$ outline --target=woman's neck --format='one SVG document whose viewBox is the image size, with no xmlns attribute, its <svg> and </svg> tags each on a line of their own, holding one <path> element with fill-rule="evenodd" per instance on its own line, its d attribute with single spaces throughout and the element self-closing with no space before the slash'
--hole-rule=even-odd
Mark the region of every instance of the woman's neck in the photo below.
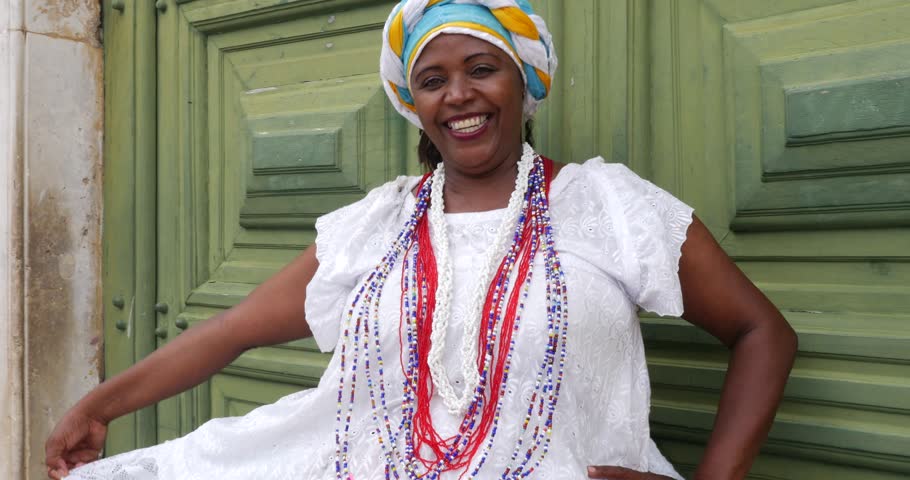
<svg viewBox="0 0 910 480">
<path fill-rule="evenodd" d="M 504 208 L 508 205 L 509 199 L 515 187 L 518 160 L 522 157 L 520 151 L 497 163 L 495 167 L 480 174 L 470 174 L 459 170 L 457 166 L 446 164 L 446 173 L 444 197 L 446 213 L 460 213 L 486 211 Z"/>
</svg>

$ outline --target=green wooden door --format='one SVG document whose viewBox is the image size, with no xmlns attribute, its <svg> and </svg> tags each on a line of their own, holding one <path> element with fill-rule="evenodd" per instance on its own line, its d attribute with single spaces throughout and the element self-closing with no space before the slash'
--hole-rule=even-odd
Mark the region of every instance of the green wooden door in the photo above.
<svg viewBox="0 0 910 480">
<path fill-rule="evenodd" d="M 546 148 L 555 158 L 579 160 L 599 153 L 624 163 L 690 203 L 741 268 L 767 293 L 799 332 L 801 352 L 768 444 L 752 472 L 753 478 L 810 479 L 898 479 L 910 475 L 910 188 L 910 1 L 792 1 L 676 0 L 645 1 L 544 1 L 562 57 L 555 98 L 544 113 Z M 660 445 L 681 471 L 691 472 L 710 429 L 727 356 L 717 342 L 680 320 L 643 317 L 653 391 L 652 430 Z"/>
<path fill-rule="evenodd" d="M 910 1 L 762 1 L 654 1 L 650 10 L 652 147 L 647 172 L 694 205 L 728 252 L 777 305 L 800 334 L 800 354 L 765 452 L 752 471 L 755 478 L 893 479 L 910 477 L 910 232 L 910 12 Z M 679 464 L 692 465 L 711 423 L 725 355 L 714 342 L 675 321 L 645 319 L 655 397 L 651 421 L 667 452 Z"/>
<path fill-rule="evenodd" d="M 258 284 L 294 258 L 313 238 L 316 217 L 361 198 L 367 191 L 403 172 L 405 131 L 402 122 L 387 103 L 378 76 L 379 34 L 391 5 L 387 2 L 222 2 L 198 1 L 172 4 L 158 16 L 158 303 L 167 305 L 167 313 L 158 313 L 158 345 L 164 344 L 185 329 L 238 302 Z M 299 389 L 315 386 L 328 359 L 311 339 L 248 352 L 204 385 L 159 404 L 157 412 L 158 441 L 184 435 L 212 416 L 239 415 Z"/>
<path fill-rule="evenodd" d="M 779 416 L 752 478 L 898 479 L 910 475 L 910 131 L 910 1 L 532 0 L 553 30 L 561 62 L 552 96 L 536 119 L 538 149 L 559 161 L 582 161 L 597 154 L 627 165 L 689 202 L 734 259 L 782 310 L 800 333 L 801 352 Z M 416 134 L 387 104 L 376 76 L 381 28 L 393 1 L 319 0 L 160 0 L 134 14 L 108 0 L 105 7 L 108 104 L 107 175 L 129 175 L 133 183 L 106 182 L 106 211 L 120 211 L 127 197 L 135 215 L 128 228 L 106 219 L 106 259 L 134 256 L 106 270 L 105 300 L 124 290 L 129 306 L 107 308 L 108 371 L 117 371 L 194 324 L 235 303 L 312 241 L 315 217 L 361 197 L 369 189 L 400 173 L 416 173 Z M 314 385 L 327 359 L 307 340 L 249 352 L 205 385 L 115 424 L 109 451 L 162 441 L 187 432 L 212 416 L 238 415 L 287 393 Z M 716 342 L 680 320 L 642 316 L 653 386 L 652 430 L 663 450 L 684 471 L 690 471 L 710 430 L 727 354 Z M 126 90 L 133 86 L 131 105 L 110 94 Z M 147 233 L 156 233 L 150 273 Z M 133 249 L 120 246 L 120 232 L 129 232 Z M 149 115 L 153 120 L 156 142 L 149 144 Z M 127 145 L 135 152 L 126 165 Z"/>
</svg>

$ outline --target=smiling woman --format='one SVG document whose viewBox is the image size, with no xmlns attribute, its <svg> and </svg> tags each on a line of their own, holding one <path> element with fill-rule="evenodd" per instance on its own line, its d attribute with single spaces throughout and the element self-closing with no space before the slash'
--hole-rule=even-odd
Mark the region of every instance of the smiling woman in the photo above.
<svg viewBox="0 0 910 480">
<path fill-rule="evenodd" d="M 795 335 L 774 307 L 729 260 L 688 206 L 619 164 L 606 164 L 600 158 L 565 166 L 538 154 L 522 137 L 523 127 L 549 92 L 557 56 L 545 24 L 524 0 L 404 0 L 392 11 L 385 28 L 380 71 L 390 102 L 421 130 L 431 172 L 421 177 L 401 177 L 368 193 L 367 198 L 318 219 L 316 244 L 237 306 L 192 329 L 128 371 L 100 386 L 70 411 L 47 441 L 47 465 L 52 478 L 86 479 L 335 479 L 578 478 L 681 479 L 651 439 L 648 418 L 651 393 L 637 308 L 663 315 L 681 316 L 719 338 L 734 352 L 713 435 L 696 479 L 739 479 L 745 476 L 769 428 L 795 352 Z M 335 351 L 318 388 L 293 394 L 242 417 L 212 420 L 179 440 L 82 465 L 97 458 L 108 421 L 200 382 L 247 349 L 312 335 L 323 351 Z"/>
<path fill-rule="evenodd" d="M 505 52 L 488 42 L 466 35 L 440 35 L 428 43 L 411 74 L 412 91 L 418 117 L 429 140 L 447 162 L 447 206 L 450 213 L 475 210 L 487 210 L 504 207 L 509 195 L 522 149 L 522 137 L 524 84 L 518 68 Z M 475 184 L 477 179 L 501 179 L 504 188 L 492 188 L 488 185 Z M 491 195 L 498 198 L 484 199 Z M 471 206 L 462 206 L 469 201 Z"/>
</svg>

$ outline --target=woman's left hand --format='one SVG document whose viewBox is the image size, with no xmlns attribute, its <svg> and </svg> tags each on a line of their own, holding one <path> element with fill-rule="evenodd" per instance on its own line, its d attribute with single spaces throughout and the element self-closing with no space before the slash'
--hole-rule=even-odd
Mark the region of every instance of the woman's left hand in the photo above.
<svg viewBox="0 0 910 480">
<path fill-rule="evenodd" d="M 597 479 L 622 480 L 675 480 L 671 477 L 647 472 L 641 472 L 623 467 L 613 466 L 588 466 L 588 478 Z"/>
</svg>

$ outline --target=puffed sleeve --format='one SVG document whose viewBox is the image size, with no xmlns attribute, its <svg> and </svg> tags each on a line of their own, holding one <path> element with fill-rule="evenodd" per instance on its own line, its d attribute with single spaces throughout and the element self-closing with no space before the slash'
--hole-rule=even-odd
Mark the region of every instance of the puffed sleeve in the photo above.
<svg viewBox="0 0 910 480">
<path fill-rule="evenodd" d="M 623 254 L 624 274 L 624 287 L 632 300 L 646 310 L 665 316 L 680 316 L 683 312 L 682 296 L 678 272 L 682 246 L 686 239 L 688 228 L 692 221 L 693 209 L 669 193 L 639 176 L 622 164 L 604 164 L 604 172 L 607 179 L 614 212 L 612 216 L 620 231 L 620 243 Z"/>
<path fill-rule="evenodd" d="M 411 178 L 400 177 L 395 180 L 370 191 L 366 197 L 354 203 L 319 217 L 316 222 L 316 254 L 319 266 L 314 276 L 307 287 L 305 304 L 306 320 L 321 351 L 328 352 L 334 349 L 339 338 L 341 321 L 350 306 L 349 299 L 362 278 L 376 266 L 402 225 L 406 201 L 410 193 Z"/>
</svg>

